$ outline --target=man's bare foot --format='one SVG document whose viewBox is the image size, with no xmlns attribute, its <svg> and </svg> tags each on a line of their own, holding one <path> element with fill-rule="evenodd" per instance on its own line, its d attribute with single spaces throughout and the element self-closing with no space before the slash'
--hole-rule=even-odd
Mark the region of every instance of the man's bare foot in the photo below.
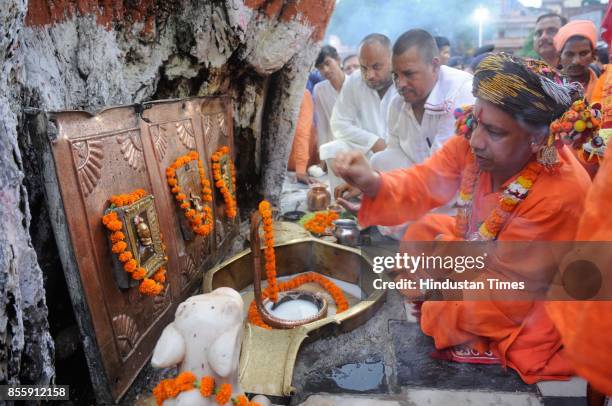
<svg viewBox="0 0 612 406">
<path fill-rule="evenodd" d="M 301 183 L 306 184 L 311 184 L 316 183 L 316 180 L 304 173 L 296 173 L 296 180 Z"/>
</svg>

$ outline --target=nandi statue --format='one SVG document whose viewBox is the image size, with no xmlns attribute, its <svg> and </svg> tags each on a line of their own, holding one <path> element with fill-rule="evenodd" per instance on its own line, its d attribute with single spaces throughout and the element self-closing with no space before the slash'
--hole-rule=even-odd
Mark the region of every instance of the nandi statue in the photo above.
<svg viewBox="0 0 612 406">
<path fill-rule="evenodd" d="M 179 364 L 179 372 L 190 372 L 194 374 L 198 383 L 201 378 L 209 376 L 214 378 L 215 385 L 231 384 L 232 397 L 243 394 L 238 381 L 239 360 L 243 331 L 243 301 L 241 295 L 231 288 L 221 287 L 210 293 L 193 296 L 179 305 L 175 314 L 175 320 L 165 328 L 155 347 L 151 362 L 154 368 L 166 368 Z M 182 391 L 175 397 L 164 401 L 164 406 L 177 405 L 202 406 L 216 405 L 214 395 L 207 397 L 201 395 L 200 390 L 196 389 Z M 264 406 L 271 404 L 266 397 L 258 396 L 257 402 Z"/>
</svg>

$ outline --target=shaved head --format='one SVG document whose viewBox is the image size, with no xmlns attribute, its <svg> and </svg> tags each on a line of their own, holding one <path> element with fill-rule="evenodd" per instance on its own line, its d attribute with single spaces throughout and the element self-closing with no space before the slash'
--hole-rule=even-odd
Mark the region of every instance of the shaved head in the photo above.
<svg viewBox="0 0 612 406">
<path fill-rule="evenodd" d="M 373 33 L 368 35 L 361 41 L 359 46 L 360 48 L 365 45 L 378 44 L 389 50 L 389 53 L 391 53 L 392 47 L 390 39 L 386 36 L 382 34 L 377 33 Z"/>
<path fill-rule="evenodd" d="M 398 56 L 415 46 L 419 54 L 425 63 L 432 63 L 432 59 L 439 56 L 439 49 L 433 36 L 427 31 L 420 29 L 413 29 L 406 32 L 399 37 L 393 46 L 393 55 Z"/>
</svg>

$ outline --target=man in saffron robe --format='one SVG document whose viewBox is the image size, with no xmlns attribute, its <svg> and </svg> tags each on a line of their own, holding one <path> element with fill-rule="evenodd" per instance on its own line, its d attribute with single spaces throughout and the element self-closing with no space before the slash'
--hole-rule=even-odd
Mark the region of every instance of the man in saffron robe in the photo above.
<svg viewBox="0 0 612 406">
<path fill-rule="evenodd" d="M 568 77 L 571 82 L 579 82 L 585 88 L 585 98 L 589 101 L 591 101 L 593 91 L 597 80 L 597 76 L 590 66 L 595 59 L 595 53 L 597 37 L 597 30 L 593 22 L 586 20 L 576 20 L 570 22 L 559 29 L 558 33 L 554 36 L 554 45 L 560 55 L 560 61 L 564 74 Z"/>
<path fill-rule="evenodd" d="M 566 302 L 547 302 L 547 311 L 561 334 L 567 357 L 578 374 L 583 377 L 600 392 L 612 397 L 612 334 L 612 301 L 568 301 Z M 610 264 L 612 264 L 612 251 L 601 245 L 590 246 L 582 241 L 608 241 L 612 241 L 612 217 L 609 213 L 612 199 L 612 149 L 608 148 L 601 166 L 586 197 L 585 209 L 578 226 L 576 240 L 580 242 L 581 258 L 594 263 L 602 273 L 604 283 L 610 284 Z"/>
<path fill-rule="evenodd" d="M 568 357 L 577 373 L 584 378 L 597 390 L 608 396 L 612 396 L 612 328 L 612 301 L 577 301 L 575 302 L 552 302 L 547 304 L 547 310 L 561 334 Z M 609 273 L 612 262 L 612 250 L 596 250 L 600 246 L 580 243 L 586 241 L 612 241 L 612 217 L 610 213 L 612 198 L 612 148 L 607 148 L 603 160 L 586 198 L 585 209 L 579 223 L 576 239 L 585 255 L 585 259 L 596 263 L 602 272 L 603 281 L 610 281 Z M 600 86 L 597 95 L 593 97 L 593 102 L 602 102 L 602 131 L 612 131 L 612 81 L 610 77 L 612 70 L 611 65 L 607 65 L 607 69 L 600 79 Z M 608 6 L 602 25 L 604 32 L 601 37 L 612 45 L 612 6 Z"/>
<path fill-rule="evenodd" d="M 394 225 L 408 221 L 415 221 L 403 237 L 406 241 L 460 240 L 537 241 L 573 240 L 590 181 L 589 177 L 568 148 L 550 146 L 548 128 L 551 121 L 561 116 L 571 104 L 571 90 L 548 78 L 555 73 L 545 64 L 532 61 L 528 62 L 505 54 L 490 54 L 480 63 L 474 77 L 473 91 L 476 99 L 472 114 L 458 129 L 469 137 L 455 136 L 423 164 L 386 173 L 373 172 L 364 156 L 353 151 L 337 156 L 334 168 L 350 185 L 362 190 L 364 197 L 359 213 L 359 221 L 362 226 L 379 225 Z M 422 306 L 420 323 L 424 333 L 433 337 L 437 350 L 465 346 L 480 354 L 492 353 L 502 365 L 515 369 L 526 383 L 549 379 L 565 379 L 574 372 L 561 353 L 561 338 L 546 313 L 542 301 L 475 301 L 424 302 Z M 426 213 L 447 203 L 458 193 L 458 217 Z M 526 274 L 520 261 L 509 265 L 510 271 L 524 278 L 541 278 L 540 284 L 548 284 L 548 275 Z M 557 172 L 549 171 L 551 153 L 557 153 Z M 352 204 L 339 198 L 339 202 L 349 209 Z"/>
<path fill-rule="evenodd" d="M 304 90 L 304 94 L 300 108 L 291 150 L 287 167 L 287 171 L 295 171 L 297 181 L 306 184 L 315 182 L 307 175 L 307 169 L 312 165 L 316 165 L 319 161 L 317 151 L 317 134 L 313 123 L 314 115 L 314 108 L 312 96 L 308 90 Z"/>
</svg>

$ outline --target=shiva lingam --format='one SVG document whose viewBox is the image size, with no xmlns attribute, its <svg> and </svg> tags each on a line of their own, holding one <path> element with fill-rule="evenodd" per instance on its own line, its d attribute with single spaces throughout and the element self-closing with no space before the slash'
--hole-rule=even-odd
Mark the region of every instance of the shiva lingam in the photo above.
<svg viewBox="0 0 612 406">
<path fill-rule="evenodd" d="M 278 299 L 275 304 L 270 298 L 262 300 L 261 283 L 261 241 L 259 233 L 259 228 L 262 221 L 262 217 L 258 211 L 254 211 L 251 216 L 250 237 L 250 244 L 253 257 L 254 280 L 253 283 L 256 306 L 258 312 L 264 322 L 271 327 L 279 329 L 290 329 L 322 319 L 327 317 L 328 305 L 327 300 L 317 293 L 297 290 L 292 290 L 279 293 Z M 269 306 L 271 311 L 283 316 L 282 318 L 270 313 L 268 308 Z M 307 314 L 306 318 L 303 314 Z"/>
</svg>

